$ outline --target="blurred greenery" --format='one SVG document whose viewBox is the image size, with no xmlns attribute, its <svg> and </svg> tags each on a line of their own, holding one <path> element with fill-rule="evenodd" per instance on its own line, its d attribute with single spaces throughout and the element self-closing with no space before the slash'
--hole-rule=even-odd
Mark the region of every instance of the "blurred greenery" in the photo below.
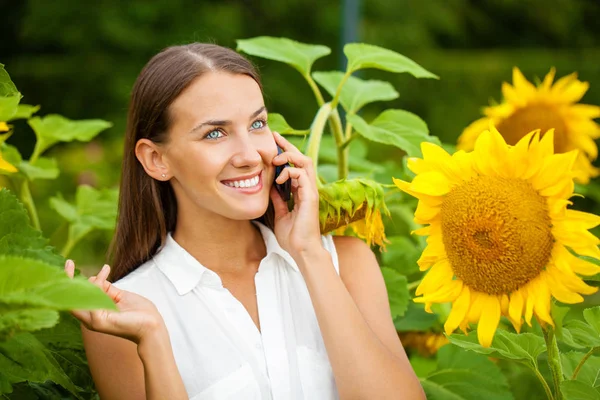
<svg viewBox="0 0 600 400">
<path fill-rule="evenodd" d="M 62 173 L 57 181 L 39 181 L 34 188 L 34 197 L 46 199 L 59 193 L 74 193 L 77 184 L 87 183 L 97 187 L 114 187 L 118 181 L 128 97 L 135 78 L 149 58 L 166 46 L 194 41 L 212 42 L 235 48 L 235 39 L 265 35 L 286 37 L 303 42 L 326 45 L 333 50 L 332 55 L 316 62 L 314 69 L 324 71 L 340 68 L 341 49 L 342 1 L 290 0 L 275 2 L 263 0 L 207 0 L 200 2 L 188 0 L 133 0 L 126 2 L 107 0 L 94 4 L 69 0 L 24 0 L 1 3 L 0 58 L 24 97 L 23 103 L 43 106 L 39 115 L 57 113 L 72 119 L 99 118 L 113 122 L 114 126 L 89 144 L 66 144 L 48 152 L 57 159 Z M 398 108 L 411 111 L 426 121 L 431 133 L 446 143 L 454 143 L 463 128 L 480 115 L 480 109 L 492 99 L 500 100 L 501 81 L 511 81 L 512 66 L 517 65 L 529 79 L 542 76 L 555 65 L 558 77 L 577 70 L 581 79 L 592 84 L 582 102 L 600 105 L 600 28 L 596 22 L 600 17 L 600 2 L 594 0 L 361 0 L 360 9 L 359 41 L 397 50 L 439 76 L 440 80 L 416 80 L 406 74 L 394 74 L 374 70 L 360 71 L 360 77 L 389 80 L 400 94 L 398 99 L 366 106 L 361 115 L 368 121 L 385 108 Z M 255 58 L 263 78 L 268 109 L 284 115 L 289 124 L 298 129 L 306 129 L 317 109 L 311 91 L 297 72 L 282 64 Z M 71 255 L 81 263 L 101 266 L 112 233 L 98 230 L 85 238 Z M 35 136 L 23 121 L 16 121 L 15 134 L 9 140 L 26 158 L 32 152 Z M 400 165 L 402 155 L 396 148 L 372 144 L 367 153 L 381 164 L 391 160 Z M 37 204 L 44 231 L 53 233 L 62 223 L 61 218 L 46 204 Z M 592 198 L 576 200 L 576 207 L 598 213 L 598 201 Z M 67 231 L 59 229 L 50 240 L 57 245 L 64 243 Z"/>
</svg>

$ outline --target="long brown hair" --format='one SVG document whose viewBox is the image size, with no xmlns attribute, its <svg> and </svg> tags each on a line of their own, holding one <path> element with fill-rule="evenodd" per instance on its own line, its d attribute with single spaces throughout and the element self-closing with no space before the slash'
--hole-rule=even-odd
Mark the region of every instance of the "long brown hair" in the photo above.
<svg viewBox="0 0 600 400">
<path fill-rule="evenodd" d="M 254 79 L 262 89 L 259 75 L 251 62 L 233 50 L 213 44 L 194 43 L 185 45 L 168 47 L 153 57 L 142 70 L 133 87 L 130 101 L 125 139 L 119 199 L 119 209 L 115 233 L 109 253 L 112 258 L 112 269 L 110 278 L 113 282 L 125 276 L 152 257 L 164 242 L 167 234 L 175 229 L 177 214 L 177 205 L 174 193 L 170 183 L 155 180 L 146 173 L 135 154 L 135 147 L 138 140 L 145 138 L 157 143 L 164 143 L 168 141 L 168 131 L 172 122 L 169 107 L 180 94 L 185 89 L 197 78 L 207 72 L 220 71 L 247 75 Z M 271 217 L 264 215 L 265 222 L 270 222 Z M 271 204 L 266 214 L 273 213 Z"/>
</svg>

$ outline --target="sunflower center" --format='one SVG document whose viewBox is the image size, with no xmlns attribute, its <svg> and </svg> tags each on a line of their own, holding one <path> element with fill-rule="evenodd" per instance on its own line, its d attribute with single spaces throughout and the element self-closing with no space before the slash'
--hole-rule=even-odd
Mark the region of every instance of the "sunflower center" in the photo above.
<svg viewBox="0 0 600 400">
<path fill-rule="evenodd" d="M 551 220 L 548 214 L 545 198 L 538 194 L 529 183 L 524 180 L 485 176 L 480 176 L 452 189 L 444 199 L 441 212 L 442 232 L 443 241 L 447 255 L 455 275 L 472 289 L 492 295 L 510 293 L 524 285 L 539 274 L 549 261 L 554 240 L 551 231 Z"/>
<path fill-rule="evenodd" d="M 564 120 L 553 106 L 541 104 L 534 104 L 517 110 L 509 117 L 500 122 L 497 128 L 501 133 L 509 145 L 516 145 L 518 141 L 528 133 L 537 129 L 541 129 L 542 135 L 551 128 L 555 129 L 554 142 L 555 152 L 560 153 L 567 151 L 567 129 Z"/>
</svg>

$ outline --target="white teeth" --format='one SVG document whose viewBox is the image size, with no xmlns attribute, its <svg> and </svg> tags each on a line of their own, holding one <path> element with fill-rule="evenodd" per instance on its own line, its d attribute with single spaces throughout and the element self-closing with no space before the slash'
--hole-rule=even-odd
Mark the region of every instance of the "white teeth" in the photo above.
<svg viewBox="0 0 600 400">
<path fill-rule="evenodd" d="M 249 188 L 258 185 L 259 181 L 259 177 L 258 175 L 253 178 L 244 180 L 226 182 L 225 185 L 231 187 Z"/>
</svg>

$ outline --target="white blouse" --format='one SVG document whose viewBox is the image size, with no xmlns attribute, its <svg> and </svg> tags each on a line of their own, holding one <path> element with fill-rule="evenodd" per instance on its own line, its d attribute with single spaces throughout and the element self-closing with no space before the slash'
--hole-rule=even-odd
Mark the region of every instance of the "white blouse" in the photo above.
<svg viewBox="0 0 600 400">
<path fill-rule="evenodd" d="M 279 245 L 273 232 L 262 224 L 256 223 L 265 241 L 267 255 L 260 263 L 255 279 L 258 311 L 261 328 L 260 332 L 245 308 L 223 285 L 217 274 L 203 266 L 169 235 L 163 248 L 152 258 L 115 284 L 119 288 L 142 295 L 154 303 L 163 317 L 168 329 L 175 359 L 190 399 L 195 400 L 224 399 L 265 400 L 318 400 L 339 399 L 329 360 L 306 284 L 293 258 Z M 335 268 L 339 272 L 337 254 L 331 236 L 322 236 L 323 245 L 331 254 Z"/>
</svg>

